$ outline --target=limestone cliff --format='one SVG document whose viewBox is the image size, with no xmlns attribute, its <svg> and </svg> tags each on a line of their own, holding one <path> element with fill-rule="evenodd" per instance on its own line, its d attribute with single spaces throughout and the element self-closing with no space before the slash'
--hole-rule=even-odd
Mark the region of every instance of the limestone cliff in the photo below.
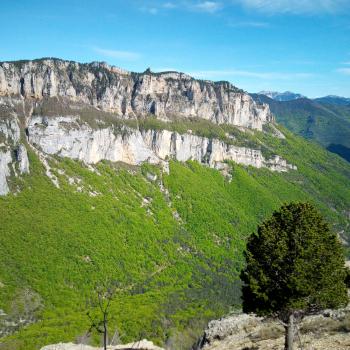
<svg viewBox="0 0 350 350">
<path fill-rule="evenodd" d="M 223 124 L 240 128 L 262 130 L 263 126 L 274 120 L 267 105 L 258 105 L 245 93 L 226 82 L 213 82 L 196 80 L 183 73 L 169 72 L 155 74 L 148 70 L 143 73 L 131 73 L 103 63 L 83 64 L 55 59 L 43 59 L 31 61 L 1 62 L 0 68 L 0 196 L 9 193 L 9 177 L 29 172 L 29 164 L 25 144 L 29 145 L 38 156 L 55 185 L 59 185 L 50 172 L 47 156 L 55 155 L 80 160 L 87 164 L 94 164 L 102 160 L 119 161 L 135 165 L 147 162 L 163 165 L 167 171 L 168 159 L 174 159 L 180 161 L 195 160 L 205 165 L 219 169 L 228 175 L 226 160 L 259 168 L 266 167 L 274 171 L 287 171 L 295 168 L 277 155 L 265 158 L 260 150 L 250 146 L 239 146 L 229 140 L 210 138 L 197 135 L 190 130 L 179 132 L 170 131 L 172 122 L 200 120 L 204 119 L 210 128 L 219 124 Z M 138 127 L 138 121 L 148 119 L 150 115 L 163 121 L 162 129 L 157 128 L 144 130 Z"/>
<path fill-rule="evenodd" d="M 7 179 L 12 173 L 15 176 L 29 172 L 29 163 L 26 148 L 20 141 L 20 128 L 18 124 L 18 120 L 14 117 L 10 117 L 6 118 L 0 118 L 0 195 L 8 194 L 9 190 Z"/>
<path fill-rule="evenodd" d="M 93 130 L 88 124 L 84 123 L 77 117 L 51 117 L 33 116 L 30 120 L 28 126 L 28 139 L 30 143 L 46 154 L 77 159 L 89 164 L 93 164 L 102 160 L 119 161 L 135 165 L 147 161 L 151 163 L 163 163 L 170 158 L 180 161 L 194 160 L 211 167 L 222 168 L 224 161 L 229 160 L 240 164 L 253 166 L 258 168 L 265 167 L 278 171 L 285 171 L 295 168 L 277 156 L 268 160 L 263 157 L 261 151 L 248 148 L 229 145 L 217 139 L 210 139 L 190 134 L 182 134 L 165 130 L 152 130 L 144 131 L 125 127 L 121 130 L 117 130 L 113 127 L 107 127 Z"/>
<path fill-rule="evenodd" d="M 175 72 L 153 73 L 148 70 L 143 73 L 132 73 L 101 63 L 80 64 L 75 62 L 52 59 L 41 59 L 43 60 L 7 62 L 0 63 L 0 96 L 15 95 L 20 95 L 27 99 L 41 99 L 47 97 L 66 97 L 76 101 L 91 105 L 104 111 L 111 112 L 122 118 L 131 118 L 152 114 L 163 120 L 171 120 L 174 116 L 186 118 L 194 117 L 206 119 L 218 124 L 229 124 L 261 130 L 263 125 L 273 120 L 268 105 L 264 104 L 259 105 L 255 103 L 249 95 L 227 82 L 214 82 L 197 80 L 185 74 Z"/>
</svg>

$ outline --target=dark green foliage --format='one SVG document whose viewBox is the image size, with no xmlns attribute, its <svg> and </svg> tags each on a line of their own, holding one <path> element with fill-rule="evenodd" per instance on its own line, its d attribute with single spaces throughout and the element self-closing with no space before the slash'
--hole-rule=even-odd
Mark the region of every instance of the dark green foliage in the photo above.
<svg viewBox="0 0 350 350">
<path fill-rule="evenodd" d="M 337 237 L 331 230 L 320 214 L 310 203 L 293 203 L 284 206 L 258 227 L 258 232 L 249 238 L 246 254 L 247 265 L 241 275 L 243 283 L 243 311 L 248 312 L 255 312 L 260 315 L 278 315 L 285 321 L 285 316 L 297 311 L 306 313 L 328 308 L 335 308 L 346 305 L 348 301 L 347 292 L 344 282 L 345 277 L 344 262 L 341 245 Z"/>
</svg>

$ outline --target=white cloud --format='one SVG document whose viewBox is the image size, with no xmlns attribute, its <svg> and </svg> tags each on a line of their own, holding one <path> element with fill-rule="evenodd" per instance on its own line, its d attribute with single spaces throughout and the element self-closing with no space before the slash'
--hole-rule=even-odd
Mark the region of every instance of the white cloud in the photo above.
<svg viewBox="0 0 350 350">
<path fill-rule="evenodd" d="M 175 3 L 171 2 L 167 2 L 163 4 L 162 7 L 166 9 L 173 9 L 177 8 L 177 5 Z"/>
<path fill-rule="evenodd" d="M 151 14 L 156 15 L 158 13 L 158 9 L 154 7 L 150 8 L 149 7 L 148 12 Z"/>
<path fill-rule="evenodd" d="M 220 2 L 212 1 L 202 1 L 192 6 L 193 9 L 198 11 L 210 13 L 214 13 L 218 11 L 222 8 L 222 4 Z"/>
<path fill-rule="evenodd" d="M 173 67 L 157 67 L 153 69 L 152 70 L 152 71 L 157 72 L 175 72 L 179 71 L 179 70 Z"/>
<path fill-rule="evenodd" d="M 139 10 L 148 13 L 152 15 L 156 15 L 160 13 L 161 11 L 166 10 L 173 10 L 178 8 L 178 6 L 176 3 L 172 2 L 167 2 L 163 3 L 158 3 L 148 4 L 139 8 Z"/>
<path fill-rule="evenodd" d="M 296 14 L 307 14 L 328 13 L 345 12 L 350 6 L 350 0 L 231 0 L 236 4 L 240 4 L 248 9 L 252 9 L 256 10 L 270 14 L 285 13 Z"/>
<path fill-rule="evenodd" d="M 350 75 L 350 68 L 340 68 L 336 70 L 338 71 L 337 72 L 342 74 L 349 75 Z"/>
<path fill-rule="evenodd" d="M 160 9 L 156 7 L 152 6 L 150 7 L 141 7 L 140 10 L 149 14 L 153 15 L 157 15 Z"/>
<path fill-rule="evenodd" d="M 216 13 L 224 7 L 224 3 L 217 1 L 200 1 L 182 1 L 174 2 L 170 1 L 166 2 L 161 2 L 148 4 L 139 8 L 141 11 L 149 13 L 155 15 L 162 12 L 167 11 L 175 10 L 176 9 L 184 11 L 191 11 L 202 12 L 212 14 Z"/>
<path fill-rule="evenodd" d="M 246 27 L 261 28 L 265 28 L 270 27 L 270 24 L 267 22 L 253 21 L 233 22 L 233 21 L 229 23 L 230 28 L 231 27 Z"/>
<path fill-rule="evenodd" d="M 309 78 L 313 76 L 313 74 L 307 73 L 295 73 L 273 72 L 257 72 L 242 70 L 207 70 L 203 71 L 195 71 L 187 73 L 197 78 L 208 79 L 214 79 L 228 77 L 244 77 L 257 79 L 270 80 L 283 80 L 302 79 Z"/>
<path fill-rule="evenodd" d="M 124 60 L 130 61 L 134 61 L 140 58 L 140 54 L 135 52 L 127 51 L 116 50 L 106 49 L 98 47 L 93 47 L 93 50 L 98 54 L 106 57 Z"/>
</svg>

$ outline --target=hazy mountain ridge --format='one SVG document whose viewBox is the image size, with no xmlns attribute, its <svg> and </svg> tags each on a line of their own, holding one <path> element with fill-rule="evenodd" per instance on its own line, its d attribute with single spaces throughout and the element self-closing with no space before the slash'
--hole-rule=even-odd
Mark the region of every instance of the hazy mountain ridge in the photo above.
<svg viewBox="0 0 350 350">
<path fill-rule="evenodd" d="M 334 95 L 330 95 L 322 97 L 313 99 L 315 101 L 320 103 L 332 105 L 349 106 L 350 104 L 350 98 L 343 97 Z"/>
<path fill-rule="evenodd" d="M 339 103 L 337 98 L 332 104 L 328 98 L 311 100 L 312 99 L 302 98 L 295 100 L 282 102 L 271 99 L 265 95 L 251 94 L 254 99 L 258 102 L 269 104 L 271 111 L 276 117 L 277 121 L 292 131 L 308 139 L 317 141 L 326 148 L 331 151 L 338 154 L 348 161 L 350 160 L 350 105 Z"/>
<path fill-rule="evenodd" d="M 287 91 L 283 92 L 267 91 L 261 91 L 256 94 L 263 95 L 264 95 L 276 101 L 286 101 L 295 100 L 300 98 L 304 98 L 306 97 L 300 94 Z"/>
<path fill-rule="evenodd" d="M 309 98 L 301 94 L 288 91 L 284 92 L 266 91 L 259 91 L 261 92 L 250 94 L 253 95 L 264 95 L 276 101 L 282 102 L 291 101 L 304 98 L 312 100 L 319 103 L 333 105 L 349 105 L 350 103 L 350 98 L 334 95 L 328 95 L 323 97 L 313 98 Z"/>
</svg>

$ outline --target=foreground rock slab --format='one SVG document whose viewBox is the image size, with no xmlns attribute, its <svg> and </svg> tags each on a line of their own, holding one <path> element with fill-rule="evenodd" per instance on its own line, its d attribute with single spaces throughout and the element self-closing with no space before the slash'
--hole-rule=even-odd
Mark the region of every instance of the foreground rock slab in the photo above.
<svg viewBox="0 0 350 350">
<path fill-rule="evenodd" d="M 144 339 L 145 340 L 138 341 L 136 342 L 123 345 L 119 345 L 112 347 L 111 348 L 111 349 L 116 350 L 129 350 L 133 349 L 146 350 L 164 350 L 164 349 L 157 346 L 152 343 L 154 342 L 148 341 Z"/>
<path fill-rule="evenodd" d="M 165 350 L 153 344 L 154 343 L 145 339 L 139 341 L 122 345 L 110 346 L 109 345 L 108 350 L 135 350 L 133 349 L 142 350 Z M 40 350 L 102 350 L 103 348 L 92 347 L 88 345 L 81 344 L 67 343 L 61 343 L 55 344 L 45 346 Z"/>
<path fill-rule="evenodd" d="M 196 349 L 213 350 L 279 350 L 284 348 L 284 329 L 277 321 L 269 319 L 264 319 L 253 315 L 240 314 L 230 316 L 220 320 L 211 321 L 208 326 L 203 337 Z M 300 325 L 300 337 L 296 337 L 295 344 L 295 349 L 312 350 L 346 350 L 350 349 L 350 308 L 338 311 L 326 311 L 322 314 L 308 317 L 305 318 Z"/>
</svg>

